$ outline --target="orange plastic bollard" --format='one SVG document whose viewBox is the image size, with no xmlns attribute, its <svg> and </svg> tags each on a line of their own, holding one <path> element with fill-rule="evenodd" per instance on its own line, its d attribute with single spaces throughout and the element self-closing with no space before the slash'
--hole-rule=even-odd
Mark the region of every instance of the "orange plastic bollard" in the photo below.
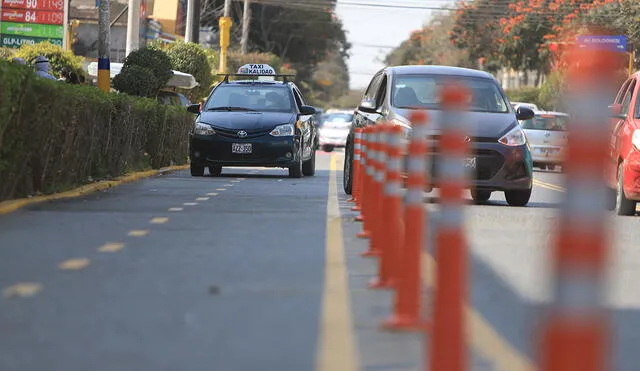
<svg viewBox="0 0 640 371">
<path fill-rule="evenodd" d="M 360 202 L 360 186 L 361 188 L 360 179 L 360 171 L 361 145 L 362 129 L 356 127 L 354 137 L 354 153 L 352 173 L 353 178 L 352 181 L 352 199 L 349 201 L 353 201 L 356 205 L 350 209 L 353 211 L 361 211 Z"/>
<path fill-rule="evenodd" d="M 389 236 L 389 227 L 391 223 L 388 212 L 389 204 L 389 196 L 384 192 L 387 169 L 387 165 L 389 149 L 388 143 L 391 132 L 391 126 L 385 122 L 377 125 L 379 128 L 378 146 L 376 168 L 375 176 L 379 194 L 377 202 L 378 212 L 376 231 L 374 234 L 378 242 L 379 259 L 378 264 L 378 277 L 371 282 L 368 287 L 378 289 L 387 289 L 392 288 L 394 284 L 391 272 L 391 256 Z"/>
<path fill-rule="evenodd" d="M 404 214 L 404 237 L 402 247 L 398 252 L 395 265 L 397 281 L 393 315 L 383 323 L 384 327 L 393 330 L 421 330 L 427 327 L 427 323 L 421 319 L 421 258 L 424 241 L 424 229 L 425 221 L 423 199 L 423 192 L 425 180 L 427 141 L 426 143 L 428 116 L 424 111 L 415 111 L 410 118 L 412 125 L 412 133 L 408 148 L 408 168 L 407 191 Z M 397 185 L 394 181 L 394 187 L 400 186 L 401 178 L 399 173 L 400 161 L 395 155 L 400 156 L 401 149 L 400 141 L 394 152 L 394 168 L 398 168 Z"/>
<path fill-rule="evenodd" d="M 369 243 L 369 249 L 361 254 L 363 257 L 376 257 L 380 255 L 379 246 L 379 239 L 380 235 L 379 224 L 379 191 L 380 187 L 376 177 L 378 167 L 379 145 L 379 125 L 368 127 L 369 133 L 369 155 L 367 160 L 369 165 L 367 168 L 368 188 L 368 206 L 366 218 L 369 225 L 370 234 Z"/>
<path fill-rule="evenodd" d="M 607 94 L 609 81 L 613 81 L 614 69 L 611 56 L 596 50 L 573 50 L 572 57 L 589 63 L 572 63 L 567 74 L 569 85 L 574 87 L 572 116 L 567 126 L 568 140 L 564 169 L 567 179 L 567 186 L 558 226 L 558 233 L 553 244 L 554 289 L 549 315 L 542 328 L 539 365 L 541 371 L 597 371 L 610 370 L 609 361 L 610 326 L 605 301 L 606 262 L 609 258 L 610 243 L 608 239 L 606 207 L 607 189 L 602 177 L 604 160 L 608 155 L 608 107 L 611 95 Z"/>
<path fill-rule="evenodd" d="M 455 113 L 462 111 L 467 100 L 467 90 L 462 86 L 455 84 L 446 84 L 441 91 L 441 101 L 444 109 L 442 117 L 443 130 L 440 141 L 442 154 L 438 161 L 438 178 L 440 186 L 441 212 L 440 222 L 436 231 L 436 256 L 438 264 L 436 279 L 433 321 L 433 329 L 429 352 L 430 370 L 463 371 L 467 369 L 467 352 L 465 338 L 464 304 L 466 299 L 467 265 L 467 248 L 462 223 L 463 191 L 467 184 L 467 180 L 464 159 L 469 146 L 464 140 L 464 124 Z"/>
<path fill-rule="evenodd" d="M 370 238 L 371 235 L 368 216 L 369 216 L 370 198 L 370 184 L 368 175 L 370 164 L 371 147 L 370 138 L 370 131 L 368 127 L 362 128 L 361 151 L 360 164 L 361 168 L 360 175 L 359 173 L 360 179 L 361 214 L 360 218 L 356 217 L 356 220 L 362 221 L 362 231 L 357 234 L 357 237 L 362 238 Z"/>
</svg>

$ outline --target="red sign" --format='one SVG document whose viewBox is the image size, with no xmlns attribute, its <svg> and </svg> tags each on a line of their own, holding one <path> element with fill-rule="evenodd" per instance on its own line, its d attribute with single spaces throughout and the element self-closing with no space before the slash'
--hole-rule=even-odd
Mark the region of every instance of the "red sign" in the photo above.
<svg viewBox="0 0 640 371">
<path fill-rule="evenodd" d="M 2 8 L 35 10 L 58 11 L 64 11 L 64 0 L 1 0 Z"/>
<path fill-rule="evenodd" d="M 27 23 L 47 24 L 56 25 L 62 25 L 64 21 L 64 12 L 56 12 L 35 10 L 15 9 L 1 9 L 1 20 L 6 22 Z"/>
</svg>

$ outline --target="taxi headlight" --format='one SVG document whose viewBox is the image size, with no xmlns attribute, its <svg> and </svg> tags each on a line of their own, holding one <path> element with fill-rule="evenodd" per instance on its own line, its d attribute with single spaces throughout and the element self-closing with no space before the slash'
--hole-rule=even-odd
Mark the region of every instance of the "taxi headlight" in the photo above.
<svg viewBox="0 0 640 371">
<path fill-rule="evenodd" d="M 278 137 L 283 136 L 293 136 L 294 134 L 294 126 L 291 124 L 282 124 L 284 125 L 279 125 L 274 128 L 270 133 L 270 135 Z"/>
<path fill-rule="evenodd" d="M 508 146 L 518 146 L 523 145 L 527 143 L 525 133 L 518 124 L 515 127 L 498 140 L 501 143 Z"/>
<path fill-rule="evenodd" d="M 197 122 L 195 125 L 194 130 L 194 134 L 207 136 L 214 135 L 216 134 L 215 130 L 209 125 L 204 123 Z"/>
</svg>

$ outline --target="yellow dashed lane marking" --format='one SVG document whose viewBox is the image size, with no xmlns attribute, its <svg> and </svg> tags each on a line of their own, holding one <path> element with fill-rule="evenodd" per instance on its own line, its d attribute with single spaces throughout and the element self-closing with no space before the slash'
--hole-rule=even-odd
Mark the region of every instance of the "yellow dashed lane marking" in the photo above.
<svg viewBox="0 0 640 371">
<path fill-rule="evenodd" d="M 122 243 L 111 243 L 111 242 L 103 245 L 99 248 L 98 249 L 99 252 L 116 252 L 124 248 L 124 244 Z"/>
<path fill-rule="evenodd" d="M 193 206 L 198 205 L 198 203 L 194 202 L 186 202 L 182 204 L 185 206 Z"/>
<path fill-rule="evenodd" d="M 8 287 L 2 290 L 3 297 L 8 298 L 20 298 L 31 297 L 42 291 L 43 287 L 40 283 L 22 282 Z"/>
<path fill-rule="evenodd" d="M 177 207 L 172 207 L 168 209 L 168 211 L 175 212 L 184 210 L 183 208 Z"/>
<path fill-rule="evenodd" d="M 241 181 L 239 180 L 233 180 L 230 182 L 234 183 L 238 183 Z"/>
<path fill-rule="evenodd" d="M 131 230 L 130 232 L 129 230 L 128 236 L 136 237 L 140 237 L 145 236 L 149 234 L 149 230 Z"/>
<path fill-rule="evenodd" d="M 472 307 L 467 304 L 465 307 L 465 319 L 467 327 L 467 340 L 473 347 L 481 352 L 492 361 L 496 371 L 535 371 L 534 365 L 526 356 L 522 354 L 500 335 L 484 317 Z M 433 288 L 435 285 L 435 280 L 437 264 L 431 255 L 427 253 L 423 253 L 422 260 L 422 280 L 428 287 Z"/>
<path fill-rule="evenodd" d="M 538 186 L 556 191 L 560 192 L 564 192 L 566 191 L 565 188 L 560 186 L 534 179 L 533 181 L 534 185 L 538 185 Z"/>
<path fill-rule="evenodd" d="M 64 270 L 80 270 L 85 268 L 90 264 L 90 260 L 85 258 L 76 258 L 74 259 L 70 259 L 63 262 L 59 264 L 59 269 Z"/>
<path fill-rule="evenodd" d="M 359 364 L 353 329 L 352 315 L 350 305 L 348 278 L 342 235 L 341 217 L 338 202 L 336 176 L 336 156 L 332 155 L 331 162 L 327 209 L 326 229 L 326 254 L 324 288 L 322 300 L 322 312 L 320 326 L 320 337 L 316 357 L 316 371 L 354 371 L 359 369 Z"/>
<path fill-rule="evenodd" d="M 150 220 L 151 225 L 152 224 L 163 224 L 167 222 L 168 222 L 169 218 L 167 217 L 155 217 Z"/>
<path fill-rule="evenodd" d="M 219 191 L 223 191 L 227 189 L 225 188 L 218 188 L 215 190 Z"/>
<path fill-rule="evenodd" d="M 205 201 L 209 200 L 209 197 L 200 197 L 196 198 L 196 201 Z"/>
<path fill-rule="evenodd" d="M 207 196 L 216 196 L 220 193 L 216 193 L 215 192 L 211 193 L 207 193 Z"/>
<path fill-rule="evenodd" d="M 236 180 L 240 181 L 245 180 L 245 178 L 236 178 Z"/>
</svg>

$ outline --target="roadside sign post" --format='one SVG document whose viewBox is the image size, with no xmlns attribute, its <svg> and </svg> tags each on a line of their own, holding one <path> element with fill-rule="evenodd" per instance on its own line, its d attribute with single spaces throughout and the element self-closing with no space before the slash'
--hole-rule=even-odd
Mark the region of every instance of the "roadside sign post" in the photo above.
<svg viewBox="0 0 640 371">
<path fill-rule="evenodd" d="M 25 44 L 35 44 L 41 42 L 47 42 L 67 48 L 66 27 L 68 16 L 68 0 L 0 0 L 0 47 L 18 48 Z"/>
<path fill-rule="evenodd" d="M 633 64 L 635 57 L 635 52 L 633 46 L 628 41 L 627 37 L 623 35 L 608 36 L 592 35 L 580 35 L 576 37 L 576 43 L 580 49 L 584 49 L 596 51 L 604 51 L 625 53 L 629 58 L 628 72 L 630 76 L 633 74 Z"/>
</svg>

